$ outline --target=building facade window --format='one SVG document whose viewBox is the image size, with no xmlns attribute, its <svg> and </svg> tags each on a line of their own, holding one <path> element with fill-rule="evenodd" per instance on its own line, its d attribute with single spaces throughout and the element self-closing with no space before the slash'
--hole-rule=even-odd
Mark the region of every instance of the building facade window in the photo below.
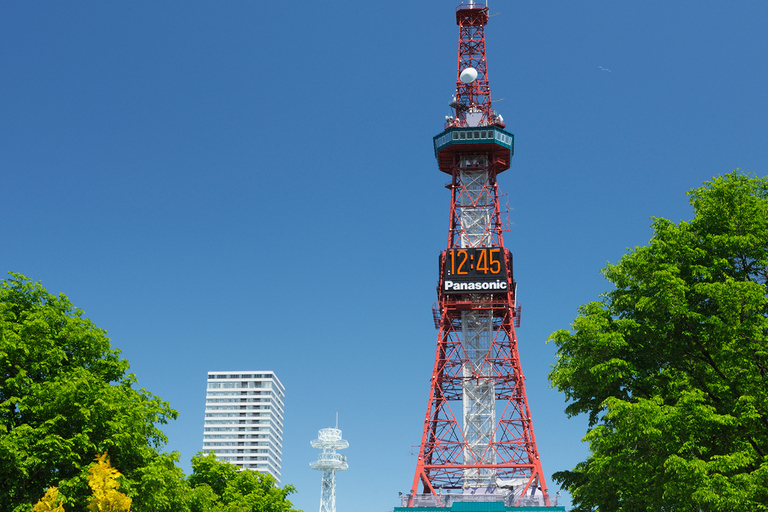
<svg viewBox="0 0 768 512">
<path fill-rule="evenodd" d="M 262 371 L 245 373 L 217 372 L 208 372 L 207 381 L 203 452 L 214 452 L 219 460 L 224 460 L 244 468 L 254 469 L 271 474 L 280 482 L 284 388 L 274 372 Z M 269 464 L 253 464 L 248 461 L 271 460 Z M 270 434 L 258 434 L 257 431 L 268 431 Z M 245 439 L 264 439 L 259 441 L 245 441 Z M 238 446 L 237 451 L 226 447 Z M 231 453 L 236 453 L 238 457 L 231 457 Z M 244 423 L 252 426 L 242 427 Z"/>
</svg>

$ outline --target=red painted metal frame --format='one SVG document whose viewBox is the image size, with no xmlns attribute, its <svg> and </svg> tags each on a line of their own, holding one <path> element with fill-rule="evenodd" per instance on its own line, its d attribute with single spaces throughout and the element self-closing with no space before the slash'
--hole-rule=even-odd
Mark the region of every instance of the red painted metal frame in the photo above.
<svg viewBox="0 0 768 512">
<path fill-rule="evenodd" d="M 493 296 L 481 302 L 441 300 L 441 321 L 428 410 L 425 416 L 425 427 L 414 480 L 414 491 L 420 482 L 424 493 L 432 493 L 439 497 L 435 489 L 461 489 L 463 485 L 463 470 L 471 468 L 490 468 L 496 470 L 496 476 L 501 479 L 526 478 L 529 485 L 538 485 L 546 497 L 546 486 L 535 440 L 517 348 L 517 340 L 513 325 L 514 300 L 506 296 Z M 490 353 L 483 364 L 491 368 L 490 377 L 481 377 L 493 382 L 496 401 L 502 412 L 495 428 L 494 440 L 488 447 L 496 456 L 496 464 L 480 464 L 472 460 L 464 460 L 466 441 L 460 425 L 460 419 L 450 406 L 460 404 L 462 397 L 464 380 L 477 377 L 464 377 L 462 369 L 470 362 L 458 333 L 461 311 L 473 309 L 485 311 L 492 310 L 495 330 Z"/>
<path fill-rule="evenodd" d="M 459 178 L 459 163 L 466 154 L 456 153 L 453 167 L 451 188 L 452 194 L 450 209 L 450 220 L 448 248 L 461 248 L 460 240 L 466 233 L 458 211 L 463 208 L 473 208 L 492 207 L 494 211 L 492 224 L 488 225 L 488 234 L 492 240 L 491 245 L 495 247 L 503 247 L 503 225 L 499 200 L 498 187 L 496 181 L 496 173 L 493 165 L 475 168 L 474 170 L 488 170 L 488 179 L 483 185 L 483 189 L 491 199 L 491 203 L 483 204 L 472 201 L 470 193 L 461 182 Z M 478 154 L 472 151 L 472 146 L 466 146 L 467 152 L 474 156 Z M 465 198 L 469 199 L 469 203 L 464 202 Z"/>
<path fill-rule="evenodd" d="M 455 109 L 455 118 L 446 126 L 467 126 L 467 122 L 462 119 L 461 112 L 476 111 L 482 112 L 481 125 L 497 124 L 503 127 L 505 123 L 492 111 L 489 81 L 487 72 L 484 28 L 488 21 L 488 7 L 474 4 L 461 4 L 456 11 L 456 19 L 460 29 L 457 74 L 456 81 L 457 85 L 456 100 L 453 105 Z M 463 70 L 470 67 L 474 68 L 478 73 L 477 79 L 468 84 L 461 81 L 460 75 Z"/>
<path fill-rule="evenodd" d="M 493 218 L 488 225 L 490 246 L 501 248 L 506 256 L 508 291 L 503 293 L 452 295 L 442 293 L 444 278 L 442 261 L 440 267 L 440 282 L 435 320 L 439 329 L 435 359 L 422 437 L 409 506 L 415 506 L 414 495 L 422 484 L 421 494 L 432 494 L 437 502 L 441 503 L 441 490 L 462 489 L 465 469 L 494 469 L 497 477 L 506 480 L 523 478 L 526 482 L 523 494 L 533 486 L 540 488 L 547 507 L 550 502 L 536 444 L 525 388 L 525 381 L 520 362 L 515 327 L 519 320 L 520 310 L 516 300 L 511 253 L 504 249 L 503 232 L 496 175 L 508 167 L 489 159 L 493 156 L 478 145 L 465 145 L 455 152 L 452 173 L 450 219 L 448 249 L 459 247 L 464 230 L 457 208 L 493 207 Z M 460 27 L 459 57 L 457 77 L 457 99 L 459 105 L 480 107 L 485 115 L 483 126 L 495 122 L 490 106 L 490 97 L 485 60 L 484 27 L 488 19 L 487 6 L 461 5 L 457 10 L 457 22 Z M 488 381 L 493 384 L 497 414 L 494 436 L 487 449 L 495 454 L 495 463 L 490 464 L 464 459 L 473 456 L 461 426 L 461 403 L 463 395 L 463 383 L 468 379 Z M 464 376 L 464 368 L 474 368 L 463 344 L 460 331 L 462 311 L 482 311 L 490 314 L 493 324 L 491 348 L 478 371 L 473 370 L 472 376 Z M 479 155 L 488 157 L 487 172 L 486 190 L 490 205 L 460 204 L 469 194 L 459 175 L 462 158 Z M 462 84 L 458 76 L 469 65 L 478 69 L 478 85 Z"/>
<path fill-rule="evenodd" d="M 419 484 L 423 486 L 422 493 L 431 494 L 440 499 L 439 489 L 462 489 L 463 471 L 470 468 L 494 468 L 497 477 L 506 480 L 517 478 L 527 478 L 526 490 L 531 484 L 539 487 L 544 496 L 545 504 L 549 505 L 549 498 L 536 443 L 525 388 L 525 381 L 519 357 L 515 328 L 519 321 L 520 309 L 515 297 L 512 255 L 505 250 L 508 288 L 507 293 L 466 295 L 450 295 L 439 292 L 439 329 L 435 362 L 431 379 L 430 392 L 418 460 L 412 489 L 415 493 Z M 463 459 L 468 445 L 461 426 L 461 413 L 454 413 L 452 405 L 460 408 L 463 391 L 462 383 L 468 378 L 493 382 L 498 415 L 493 442 L 487 447 L 496 455 L 496 463 L 491 465 Z M 490 312 L 493 320 L 493 338 L 490 351 L 482 366 L 492 369 L 490 376 L 483 376 L 483 367 L 473 377 L 465 377 L 462 370 L 471 363 L 457 331 L 461 326 L 461 312 L 470 310 Z M 449 248 L 459 247 L 462 231 L 456 211 L 457 200 L 468 192 L 459 183 L 457 164 L 452 185 L 451 222 Z M 501 218 L 495 174 L 491 169 L 487 184 L 493 198 L 494 218 L 492 230 L 493 246 L 504 249 Z M 442 261 L 439 290 L 443 291 Z"/>
</svg>

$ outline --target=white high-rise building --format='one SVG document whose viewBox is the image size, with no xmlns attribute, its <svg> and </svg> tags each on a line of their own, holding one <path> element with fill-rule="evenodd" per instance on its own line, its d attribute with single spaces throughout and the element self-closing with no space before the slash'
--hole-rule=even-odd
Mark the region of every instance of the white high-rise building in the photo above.
<svg viewBox="0 0 768 512">
<path fill-rule="evenodd" d="M 238 466 L 270 474 L 280 483 L 284 402 L 284 388 L 274 372 L 268 371 L 215 371 L 208 372 L 204 429 L 203 452 L 214 452 L 218 459 L 227 461 Z"/>
</svg>

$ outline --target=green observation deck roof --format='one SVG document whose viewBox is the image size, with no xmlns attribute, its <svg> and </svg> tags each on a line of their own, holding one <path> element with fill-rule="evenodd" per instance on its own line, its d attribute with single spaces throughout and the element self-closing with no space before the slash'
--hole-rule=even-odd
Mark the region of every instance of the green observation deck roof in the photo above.
<svg viewBox="0 0 768 512">
<path fill-rule="evenodd" d="M 450 127 L 433 138 L 434 150 L 440 171 L 451 174 L 457 161 L 456 159 L 459 155 L 469 153 L 487 155 L 495 172 L 501 172 L 509 167 L 514 148 L 514 136 L 500 127 L 491 125 L 479 127 Z"/>
<path fill-rule="evenodd" d="M 433 138 L 435 155 L 437 157 L 440 151 L 450 146 L 457 145 L 474 145 L 493 144 L 501 146 L 513 152 L 514 142 L 514 135 L 497 126 L 486 126 L 482 127 L 452 127 L 439 134 Z"/>
</svg>

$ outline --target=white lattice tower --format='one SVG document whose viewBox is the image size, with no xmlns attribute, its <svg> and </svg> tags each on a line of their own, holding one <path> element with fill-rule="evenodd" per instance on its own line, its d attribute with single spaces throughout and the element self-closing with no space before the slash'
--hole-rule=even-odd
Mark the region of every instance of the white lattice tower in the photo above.
<svg viewBox="0 0 768 512">
<path fill-rule="evenodd" d="M 464 455 L 465 460 L 475 461 L 479 465 L 491 465 L 496 462 L 494 452 L 490 447 L 495 437 L 495 390 L 491 380 L 492 368 L 487 362 L 493 338 L 493 320 L 491 311 L 463 311 L 461 318 L 461 338 L 469 360 L 462 370 L 466 379 L 463 385 L 463 427 L 467 442 Z M 458 179 L 459 183 L 456 212 L 457 222 L 462 228 L 456 241 L 460 247 L 482 247 L 493 244 L 494 222 L 494 194 L 489 182 L 488 161 L 482 154 L 464 157 L 459 165 Z M 491 469 L 469 468 L 464 471 L 464 484 L 468 487 L 489 487 L 495 483 L 496 473 Z M 487 379 L 476 379 L 483 376 Z"/>
<path fill-rule="evenodd" d="M 321 490 L 320 512 L 335 512 L 335 475 L 336 471 L 346 470 L 348 467 L 345 456 L 337 453 L 336 450 L 347 448 L 350 444 L 341 438 L 341 430 L 337 428 L 326 428 L 319 431 L 318 439 L 311 441 L 311 447 L 323 450 L 318 456 L 318 461 L 309 464 L 312 469 L 323 471 Z"/>
</svg>

